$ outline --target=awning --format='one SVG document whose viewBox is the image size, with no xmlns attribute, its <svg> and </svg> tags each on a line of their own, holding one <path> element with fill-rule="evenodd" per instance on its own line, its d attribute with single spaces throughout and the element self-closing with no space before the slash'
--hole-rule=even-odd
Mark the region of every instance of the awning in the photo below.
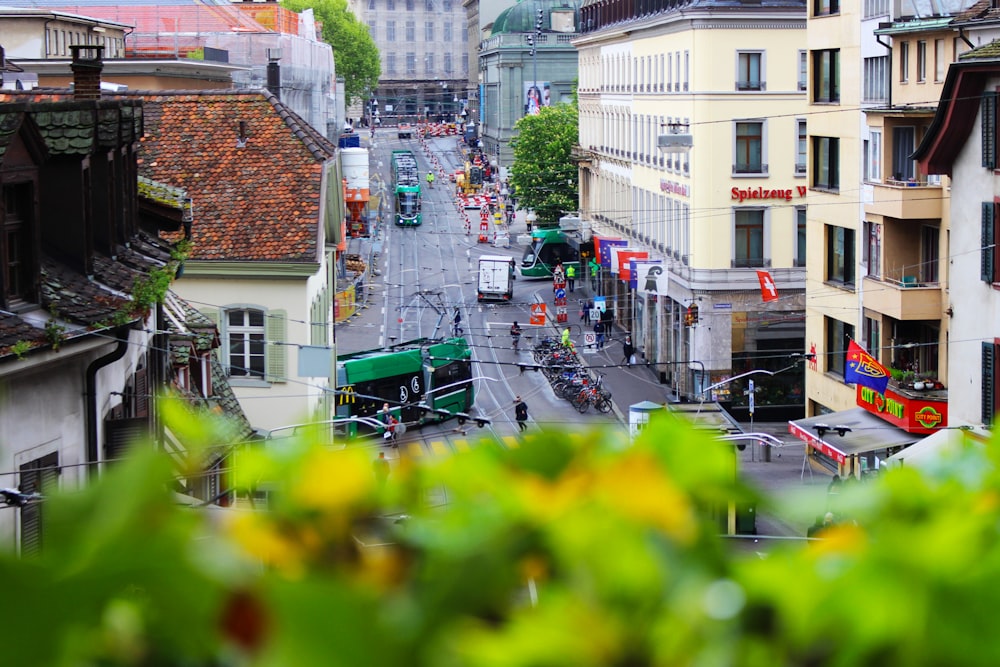
<svg viewBox="0 0 1000 667">
<path fill-rule="evenodd" d="M 959 450 L 964 447 L 984 446 L 990 437 L 989 432 L 977 427 L 971 426 L 961 428 L 957 427 L 943 428 L 890 457 L 887 461 L 892 464 L 922 468 L 926 466 L 932 466 L 951 453 Z"/>
<path fill-rule="evenodd" d="M 839 463 L 845 463 L 849 457 L 890 447 L 906 446 L 920 439 L 922 435 L 909 433 L 890 424 L 862 408 L 858 407 L 847 410 L 789 422 L 789 432 Z M 831 428 L 820 436 L 815 428 L 821 423 Z M 850 429 L 841 436 L 837 431 L 838 426 Z"/>
</svg>

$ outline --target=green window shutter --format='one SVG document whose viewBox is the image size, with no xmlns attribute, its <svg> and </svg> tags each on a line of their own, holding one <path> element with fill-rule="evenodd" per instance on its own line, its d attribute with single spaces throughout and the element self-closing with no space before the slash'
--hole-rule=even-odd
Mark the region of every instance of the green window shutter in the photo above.
<svg viewBox="0 0 1000 667">
<path fill-rule="evenodd" d="M 996 248 L 995 227 L 995 205 L 991 202 L 982 202 L 981 241 L 981 280 L 988 283 L 994 282 L 998 278 L 994 274 Z"/>
<path fill-rule="evenodd" d="M 271 310 L 267 312 L 266 323 L 267 350 L 266 367 L 266 380 L 275 383 L 283 383 L 287 381 L 286 375 L 287 335 L 287 315 L 285 310 Z"/>
<path fill-rule="evenodd" d="M 981 134 L 982 144 L 982 167 L 992 169 L 997 167 L 997 142 L 996 138 L 997 116 L 997 93 L 985 93 L 982 99 L 981 110 L 982 130 Z"/>
<path fill-rule="evenodd" d="M 988 426 L 993 423 L 995 416 L 995 394 L 997 390 L 998 380 L 996 371 L 997 367 L 997 347 L 991 342 L 982 342 L 981 386 L 982 422 Z"/>
</svg>

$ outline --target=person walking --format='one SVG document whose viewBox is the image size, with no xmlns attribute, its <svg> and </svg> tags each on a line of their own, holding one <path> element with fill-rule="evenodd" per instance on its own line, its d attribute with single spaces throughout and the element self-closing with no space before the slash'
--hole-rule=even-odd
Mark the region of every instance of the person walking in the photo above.
<svg viewBox="0 0 1000 667">
<path fill-rule="evenodd" d="M 520 432 L 523 432 L 527 430 L 528 409 L 526 403 L 522 400 L 521 396 L 516 396 L 515 401 L 515 416 L 518 426 Z"/>
<path fill-rule="evenodd" d="M 591 259 L 589 263 L 591 286 L 592 290 L 596 295 L 598 286 L 598 273 L 600 268 L 600 264 L 594 259 Z"/>
<path fill-rule="evenodd" d="M 567 327 L 562 331 L 561 338 L 561 343 L 564 348 L 570 348 L 572 345 L 571 337 L 571 333 L 569 327 Z"/>
<path fill-rule="evenodd" d="M 593 307 L 593 302 L 589 300 L 582 305 L 581 314 L 581 320 L 586 326 L 590 326 L 591 319 L 590 314 Z"/>
<path fill-rule="evenodd" d="M 566 267 L 565 272 L 567 284 L 568 288 L 571 293 L 575 291 L 576 268 L 571 264 Z"/>
<path fill-rule="evenodd" d="M 514 321 L 510 329 L 510 334 L 512 339 L 513 349 L 517 352 L 519 347 L 519 342 L 522 332 L 522 330 L 517 321 Z"/>
<path fill-rule="evenodd" d="M 379 452 L 378 457 L 373 462 L 374 475 L 379 486 L 384 487 L 390 473 L 390 468 L 389 463 L 385 456 L 384 452 Z"/>
<path fill-rule="evenodd" d="M 635 350 L 631 340 L 630 336 L 626 336 L 623 343 L 623 347 L 624 363 L 628 366 L 632 366 L 632 358 Z"/>
<path fill-rule="evenodd" d="M 453 320 L 453 335 L 457 337 L 461 336 L 463 332 L 461 325 L 462 319 L 462 315 L 460 310 L 457 306 L 454 311 Z"/>
<path fill-rule="evenodd" d="M 603 322 L 599 319 L 594 325 L 594 331 L 597 337 L 596 343 L 598 349 L 603 349 L 605 340 L 605 327 Z"/>
</svg>

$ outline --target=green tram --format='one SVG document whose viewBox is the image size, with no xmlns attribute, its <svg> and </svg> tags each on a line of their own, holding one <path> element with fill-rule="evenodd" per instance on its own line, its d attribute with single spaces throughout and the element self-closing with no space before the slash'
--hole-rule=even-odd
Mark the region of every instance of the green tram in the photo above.
<svg viewBox="0 0 1000 667">
<path fill-rule="evenodd" d="M 397 226 L 418 226 L 422 224 L 421 203 L 421 194 L 418 167 L 414 153 L 409 150 L 393 150 L 391 160 L 393 184 L 394 220 Z"/>
<path fill-rule="evenodd" d="M 489 420 L 468 416 L 475 399 L 471 365 L 471 351 L 465 338 L 450 338 L 445 340 L 416 339 L 389 348 L 357 352 L 337 357 L 336 434 L 342 436 L 366 435 L 381 431 L 378 414 L 384 403 L 389 403 L 392 416 L 410 427 L 439 422 L 455 417 L 461 422 L 472 418 L 481 427 Z"/>
<path fill-rule="evenodd" d="M 575 248 L 569 245 L 565 232 L 556 227 L 537 228 L 532 231 L 531 243 L 526 249 L 522 258 L 520 267 L 521 275 L 525 277 L 551 277 L 556 264 L 562 262 L 564 270 L 571 265 L 575 266 L 578 280 L 582 279 L 579 251 Z"/>
</svg>

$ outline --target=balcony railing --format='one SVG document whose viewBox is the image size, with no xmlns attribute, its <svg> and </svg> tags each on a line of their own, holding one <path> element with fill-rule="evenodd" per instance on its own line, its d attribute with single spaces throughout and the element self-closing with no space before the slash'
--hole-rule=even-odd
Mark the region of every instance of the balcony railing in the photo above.
<svg viewBox="0 0 1000 667">
<path fill-rule="evenodd" d="M 743 174 L 768 175 L 768 165 L 759 163 L 755 164 L 742 164 L 738 163 L 733 165 L 732 174 Z"/>
<path fill-rule="evenodd" d="M 762 81 L 736 81 L 736 89 L 739 91 L 762 91 L 766 90 L 766 82 Z"/>
<path fill-rule="evenodd" d="M 771 266 L 771 260 L 768 258 L 736 258 L 731 261 L 731 268 L 766 268 Z"/>
</svg>

